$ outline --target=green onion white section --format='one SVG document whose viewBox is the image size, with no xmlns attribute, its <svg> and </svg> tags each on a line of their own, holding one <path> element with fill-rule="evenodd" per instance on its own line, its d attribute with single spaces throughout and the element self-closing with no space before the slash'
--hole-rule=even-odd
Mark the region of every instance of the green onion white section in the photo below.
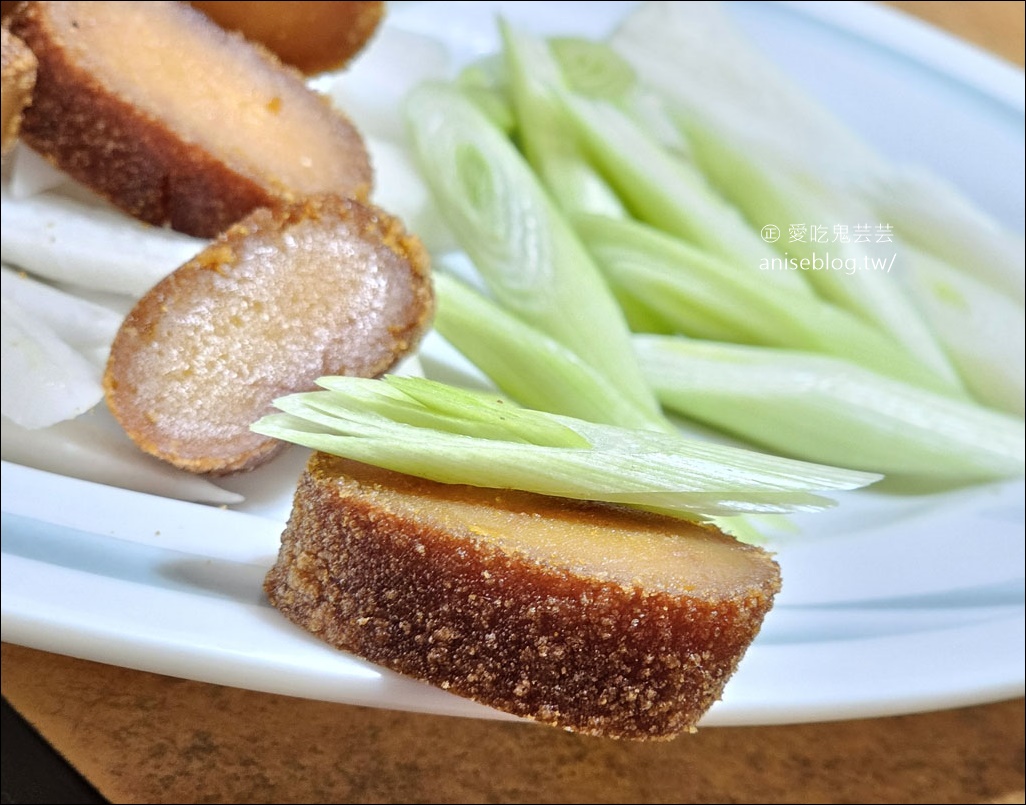
<svg viewBox="0 0 1026 805">
<path fill-rule="evenodd" d="M 502 30 L 509 82 L 509 90 L 517 122 L 516 132 L 521 149 L 536 174 L 563 212 L 591 212 L 617 216 L 625 214 L 623 205 L 618 197 L 583 154 L 581 146 L 572 131 L 572 121 L 565 112 L 561 97 L 567 90 L 560 68 L 546 41 L 525 35 L 503 23 Z"/>
<path fill-rule="evenodd" d="M 635 308 L 645 309 L 667 329 L 692 337 L 800 349 L 834 355 L 890 376 L 942 392 L 960 393 L 959 388 L 918 361 L 890 337 L 862 319 L 818 297 L 810 295 L 796 295 L 774 285 L 760 283 L 760 277 L 646 225 L 630 220 L 610 220 L 595 215 L 575 218 L 577 230 L 620 298 Z"/>
<path fill-rule="evenodd" d="M 746 208 L 749 220 L 792 209 L 799 213 L 823 205 L 841 219 L 858 221 L 867 214 L 893 231 L 894 283 L 865 270 L 853 278 L 821 272 L 818 290 L 892 332 L 912 353 L 943 374 L 946 361 L 980 401 L 1009 412 L 1022 414 L 1024 389 L 1018 367 L 1022 362 L 1024 244 L 1022 236 L 1004 229 L 947 183 L 912 167 L 894 164 L 877 153 L 803 91 L 742 35 L 719 3 L 645 3 L 626 17 L 610 39 L 610 44 L 662 98 L 694 142 L 695 157 L 716 187 Z M 968 355 L 984 344 L 977 358 L 990 365 L 1010 367 L 1005 373 L 979 369 Z M 993 338 L 987 321 L 1009 322 L 1004 337 Z M 985 284 L 997 292 L 991 295 L 961 287 Z M 760 220 L 759 225 L 788 222 Z M 1016 318 L 1008 304 L 1021 310 Z"/>
<path fill-rule="evenodd" d="M 654 421 L 660 417 L 659 408 L 638 367 L 624 316 L 593 261 L 513 144 L 455 87 L 425 83 L 408 96 L 406 108 L 414 151 L 433 194 L 457 241 L 470 258 L 497 302 L 527 323 L 555 339 L 605 376 L 616 379 L 623 391 L 640 409 L 649 411 Z"/>
<path fill-rule="evenodd" d="M 742 514 L 814 511 L 833 504 L 819 493 L 853 489 L 875 482 L 880 476 L 791 460 L 650 431 L 626 429 L 515 407 L 506 402 L 424 379 L 387 376 L 382 380 L 337 377 L 321 379 L 326 390 L 288 396 L 275 403 L 284 413 L 268 415 L 253 426 L 257 432 L 404 473 L 442 482 L 497 488 L 514 488 L 548 495 L 619 503 L 687 518 L 707 518 Z"/>
<path fill-rule="evenodd" d="M 598 422 L 613 423 L 628 427 L 665 429 L 666 422 L 641 409 L 621 392 L 619 384 L 580 359 L 576 354 L 537 329 L 528 325 L 484 295 L 463 282 L 437 270 L 434 279 L 437 301 L 434 328 L 470 362 L 482 369 L 501 391 L 524 406 Z"/>
<path fill-rule="evenodd" d="M 806 353 L 655 336 L 637 336 L 636 344 L 648 377 L 665 405 L 683 414 L 788 456 L 892 474 L 955 479 L 981 479 L 1021 475 L 1024 471 L 1024 426 L 1021 420 L 887 378 L 836 359 Z"/>
</svg>

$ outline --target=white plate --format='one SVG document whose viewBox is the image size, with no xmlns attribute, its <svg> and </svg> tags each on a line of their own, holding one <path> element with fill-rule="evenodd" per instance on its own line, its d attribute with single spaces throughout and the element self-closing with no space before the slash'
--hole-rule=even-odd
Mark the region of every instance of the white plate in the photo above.
<svg viewBox="0 0 1026 805">
<path fill-rule="evenodd" d="M 271 465 L 231 483 L 247 494 L 247 503 L 233 511 L 138 494 L 3 463 L 2 639 L 49 651 L 204 681 L 353 704 L 485 718 L 507 716 L 335 651 L 286 621 L 263 600 L 260 584 L 273 559 L 305 451 L 294 449 Z M 1020 481 L 928 495 L 851 494 L 835 512 L 798 519 L 802 532 L 775 546 L 786 583 L 782 595 L 723 697 L 706 718 L 704 725 L 781 723 L 910 712 L 1021 696 L 1024 688 L 1024 484 Z M 925 26 L 877 7 L 851 3 L 797 4 L 756 3 L 730 7 L 747 32 L 842 117 L 888 154 L 916 159 L 949 178 L 1003 222 L 1021 231 L 1023 220 L 1023 75 Z M 629 4 L 619 3 L 476 3 L 393 4 L 388 25 L 434 35 L 451 43 L 457 60 L 495 49 L 495 9 L 541 32 L 606 33 Z M 424 354 L 451 362 L 438 339 L 428 338 Z"/>
</svg>

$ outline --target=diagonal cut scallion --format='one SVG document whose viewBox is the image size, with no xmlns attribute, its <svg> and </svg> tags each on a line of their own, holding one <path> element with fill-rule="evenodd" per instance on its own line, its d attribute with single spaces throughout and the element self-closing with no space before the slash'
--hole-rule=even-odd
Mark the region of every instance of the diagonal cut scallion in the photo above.
<svg viewBox="0 0 1026 805">
<path fill-rule="evenodd" d="M 527 35 L 502 20 L 500 24 L 503 39 L 510 94 L 517 121 L 517 136 L 520 149 L 542 183 L 565 214 L 593 212 L 613 216 L 626 215 L 626 210 L 616 194 L 588 161 L 572 132 L 572 122 L 567 118 L 559 93 L 566 90 L 560 68 L 545 40 Z"/>
<path fill-rule="evenodd" d="M 254 431 L 336 455 L 436 481 L 497 488 L 509 488 L 562 497 L 613 502 L 692 519 L 759 513 L 773 514 L 820 510 L 834 504 L 818 493 L 858 488 L 878 480 L 880 476 L 787 459 L 652 431 L 619 428 L 538 411 L 510 408 L 509 404 L 422 378 L 388 376 L 379 380 L 345 377 L 321 379 L 326 390 L 290 395 L 274 403 L 284 413 L 267 415 L 252 426 Z M 568 441 L 564 427 L 575 434 Z"/>
<path fill-rule="evenodd" d="M 801 271 L 822 297 L 874 324 L 937 375 L 957 388 L 958 376 L 936 336 L 902 287 L 900 276 L 907 271 L 908 253 L 901 243 L 894 242 L 885 225 L 883 236 L 858 235 L 858 226 L 871 229 L 872 213 L 849 194 L 833 192 L 824 181 L 805 172 L 800 165 L 788 165 L 782 160 L 767 160 L 752 143 L 750 133 L 733 137 L 724 132 L 704 129 L 704 120 L 688 120 L 686 125 L 696 160 L 712 183 L 744 213 L 752 225 L 778 224 L 782 229 L 791 230 L 790 222 L 805 222 L 800 226 L 816 228 L 816 232 L 790 231 L 776 242 L 780 257 L 768 265 L 802 265 L 812 268 Z M 814 222 L 825 222 L 843 226 L 843 233 L 832 232 L 827 243 Z M 882 240 L 884 245 L 866 241 Z"/>
<path fill-rule="evenodd" d="M 795 296 L 770 283 L 760 284 L 741 269 L 709 255 L 684 242 L 637 221 L 610 219 L 599 216 L 578 216 L 573 223 L 616 292 L 637 307 L 647 308 L 655 318 L 685 335 L 717 340 L 796 349 L 833 355 L 893 377 L 944 393 L 959 394 L 963 392 L 914 358 L 888 336 L 852 314 L 817 297 Z"/>
<path fill-rule="evenodd" d="M 407 96 L 405 108 L 413 149 L 425 178 L 451 230 L 498 302 L 523 320 L 563 344 L 598 371 L 617 382 L 638 407 L 651 412 L 654 422 L 663 415 L 638 366 L 625 317 L 592 259 L 516 148 L 458 89 L 440 84 L 423 84 Z"/>
<path fill-rule="evenodd" d="M 599 422 L 627 427 L 667 429 L 671 427 L 663 417 L 655 418 L 622 393 L 619 386 L 557 341 L 524 322 L 469 285 L 441 271 L 435 271 L 434 279 L 437 302 L 434 329 L 481 371 L 504 393 L 523 406 Z"/>
<path fill-rule="evenodd" d="M 835 114 L 820 104 L 741 32 L 728 3 L 643 3 L 625 17 L 608 41 L 681 121 L 694 147 L 695 158 L 717 188 L 765 225 L 774 213 L 801 222 L 814 212 L 835 217 L 829 224 L 876 222 L 895 237 L 889 252 L 901 287 L 869 272 L 850 278 L 820 274 L 820 289 L 888 329 L 925 361 L 939 368 L 938 346 L 979 401 L 1019 414 L 1023 409 L 1022 373 L 1013 380 L 987 366 L 982 373 L 970 355 L 979 344 L 989 365 L 1021 366 L 1023 320 L 1024 246 L 1021 215 L 1000 222 L 950 184 L 919 167 L 897 163 L 874 150 Z M 995 337 L 997 319 L 1009 322 L 1003 335 Z M 989 284 L 997 294 L 970 286 Z"/>
<path fill-rule="evenodd" d="M 636 336 L 636 344 L 646 373 L 664 404 L 682 414 L 770 449 L 798 458 L 893 475 L 958 479 L 990 479 L 1024 474 L 1024 422 L 967 401 L 953 399 L 891 379 L 831 357 L 793 351 L 699 341 L 678 337 Z"/>
</svg>

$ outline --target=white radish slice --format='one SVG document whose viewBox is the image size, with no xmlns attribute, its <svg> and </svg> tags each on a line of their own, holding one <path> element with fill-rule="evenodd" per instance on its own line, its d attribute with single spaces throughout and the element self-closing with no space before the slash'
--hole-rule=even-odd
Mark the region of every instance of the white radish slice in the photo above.
<svg viewBox="0 0 1026 805">
<path fill-rule="evenodd" d="M 101 372 L 93 362 L 70 346 L 45 324 L 33 317 L 12 300 L 4 297 L 0 299 L 0 352 L 3 368 L 0 390 L 0 413 L 23 427 L 31 429 L 42 428 L 77 416 L 92 408 L 102 399 Z"/>
<path fill-rule="evenodd" d="M 0 223 L 0 255 L 3 261 L 48 279 L 93 289 L 140 296 L 166 275 L 200 251 L 207 242 L 168 230 L 140 223 L 107 206 L 101 206 L 97 200 L 87 203 L 56 192 L 41 193 L 25 199 L 16 199 L 5 185 L 2 190 L 3 217 Z"/>
<path fill-rule="evenodd" d="M 240 494 L 225 490 L 202 477 L 176 469 L 141 452 L 120 430 L 97 423 L 92 416 L 60 423 L 41 430 L 26 429 L 6 419 L 3 423 L 2 456 L 4 460 L 59 474 L 141 492 L 182 500 L 218 504 L 235 504 L 245 499 Z"/>
<path fill-rule="evenodd" d="M 45 324 L 59 337 L 70 345 L 79 348 L 108 348 L 123 320 L 123 314 L 91 301 L 81 298 L 17 272 L 5 265 L 0 267 L 0 289 L 2 296 L 15 302 L 29 315 Z"/>
</svg>

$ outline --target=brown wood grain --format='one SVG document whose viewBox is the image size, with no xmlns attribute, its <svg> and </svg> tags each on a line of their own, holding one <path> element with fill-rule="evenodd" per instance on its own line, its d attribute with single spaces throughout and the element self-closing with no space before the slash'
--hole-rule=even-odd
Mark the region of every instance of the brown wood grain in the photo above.
<svg viewBox="0 0 1026 805">
<path fill-rule="evenodd" d="M 706 802 L 925 802 L 944 803 L 1017 801 L 1023 786 L 1024 700 L 939 712 L 878 719 L 772 727 L 711 728 L 664 743 L 628 743 L 571 735 L 540 725 L 458 719 L 331 704 L 193 682 L 68 658 L 4 644 L 3 686 L 16 705 L 113 802 L 282 802 L 443 802 L 447 803 Z"/>
<path fill-rule="evenodd" d="M 925 2 L 914 0 L 892 0 L 886 4 L 909 15 L 917 17 L 1003 59 L 1021 67 L 1024 63 L 1024 48 L 1026 44 L 1026 4 L 1020 0 L 979 0 L 975 2 Z"/>
</svg>

